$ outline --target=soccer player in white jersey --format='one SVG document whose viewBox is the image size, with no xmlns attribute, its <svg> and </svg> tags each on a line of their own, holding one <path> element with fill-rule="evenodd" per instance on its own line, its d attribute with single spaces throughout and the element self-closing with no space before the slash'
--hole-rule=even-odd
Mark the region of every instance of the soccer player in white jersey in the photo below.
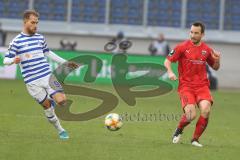
<svg viewBox="0 0 240 160">
<path fill-rule="evenodd" d="M 49 122 L 57 129 L 60 139 L 67 139 L 69 138 L 68 134 L 65 130 L 61 125 L 57 116 L 54 111 L 53 103 L 51 103 L 52 99 L 59 105 L 64 105 L 66 101 L 66 97 L 62 89 L 56 90 L 50 87 L 49 80 L 51 73 L 50 67 L 47 61 L 46 56 L 61 64 L 62 63 L 66 62 L 66 61 L 49 50 L 46 43 L 45 39 L 42 35 L 37 33 L 37 28 L 39 15 L 40 14 L 33 10 L 26 10 L 23 15 L 23 28 L 22 32 L 15 37 L 10 44 L 9 49 L 5 56 L 4 60 L 4 64 L 8 65 L 15 64 L 19 64 L 27 89 L 30 94 L 36 101 L 43 106 L 44 112 Z M 69 63 L 71 67 L 77 67 L 77 64 L 73 63 Z M 60 85 L 59 83 L 55 85 Z"/>
</svg>

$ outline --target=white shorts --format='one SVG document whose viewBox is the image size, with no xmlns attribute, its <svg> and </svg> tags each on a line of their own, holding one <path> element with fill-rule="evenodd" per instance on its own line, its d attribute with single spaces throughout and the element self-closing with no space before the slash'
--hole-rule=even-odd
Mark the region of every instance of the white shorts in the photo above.
<svg viewBox="0 0 240 160">
<path fill-rule="evenodd" d="M 50 75 L 45 77 L 44 77 L 34 81 L 27 84 L 26 85 L 27 89 L 29 93 L 37 102 L 41 104 L 42 103 L 48 98 L 52 98 L 53 95 L 59 92 L 63 92 L 63 89 L 61 85 L 56 79 L 55 77 L 51 77 L 51 81 L 49 81 L 50 77 Z"/>
</svg>

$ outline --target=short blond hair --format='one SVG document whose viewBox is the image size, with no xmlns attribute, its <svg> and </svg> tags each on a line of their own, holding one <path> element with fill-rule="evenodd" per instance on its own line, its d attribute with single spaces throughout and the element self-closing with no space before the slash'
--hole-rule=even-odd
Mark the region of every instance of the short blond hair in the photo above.
<svg viewBox="0 0 240 160">
<path fill-rule="evenodd" d="M 25 10 L 23 14 L 23 20 L 29 19 L 30 16 L 33 15 L 37 17 L 39 17 L 39 13 L 37 11 L 33 10 Z"/>
</svg>

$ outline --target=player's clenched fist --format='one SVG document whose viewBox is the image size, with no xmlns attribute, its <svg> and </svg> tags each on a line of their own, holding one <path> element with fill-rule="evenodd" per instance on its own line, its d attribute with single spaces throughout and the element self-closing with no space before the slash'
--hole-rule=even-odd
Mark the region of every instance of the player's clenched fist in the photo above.
<svg viewBox="0 0 240 160">
<path fill-rule="evenodd" d="M 79 67 L 79 64 L 78 64 L 74 62 L 70 61 L 71 62 L 68 62 L 67 66 L 73 69 L 75 69 Z"/>
<path fill-rule="evenodd" d="M 214 50 L 214 51 L 211 52 L 211 54 L 212 58 L 216 61 L 219 61 L 220 59 L 220 52 Z"/>
</svg>

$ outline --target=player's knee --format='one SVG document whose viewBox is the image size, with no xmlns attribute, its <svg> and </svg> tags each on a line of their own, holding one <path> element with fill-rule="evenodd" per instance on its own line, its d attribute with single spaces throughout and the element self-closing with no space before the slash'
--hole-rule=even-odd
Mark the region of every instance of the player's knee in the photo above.
<svg viewBox="0 0 240 160">
<path fill-rule="evenodd" d="M 51 107 L 51 104 L 49 100 L 48 99 L 44 100 L 41 104 L 45 110 L 46 109 L 47 109 Z"/>
<path fill-rule="evenodd" d="M 189 105 L 184 108 L 187 120 L 190 122 L 196 118 L 197 114 L 196 115 L 196 110 L 194 105 Z"/>
<path fill-rule="evenodd" d="M 201 108 L 201 115 L 206 118 L 208 118 L 210 114 L 210 109 L 211 111 L 210 106 L 204 106 L 202 107 Z"/>
<path fill-rule="evenodd" d="M 192 109 L 186 110 L 185 111 L 186 117 L 189 122 L 190 122 L 195 119 L 197 115 L 196 112 L 195 107 L 190 108 Z"/>
<path fill-rule="evenodd" d="M 63 96 L 59 96 L 56 100 L 57 104 L 61 105 L 65 105 L 66 101 L 66 98 L 64 94 Z"/>
<path fill-rule="evenodd" d="M 199 107 L 199 108 L 201 112 L 201 116 L 206 117 L 204 118 L 208 118 L 210 114 L 211 107 L 211 103 L 210 102 L 206 100 L 202 100 L 201 102 L 200 100 Z"/>
<path fill-rule="evenodd" d="M 58 105 L 65 105 L 66 102 L 66 98 L 65 94 L 61 93 L 56 93 L 53 97 L 55 101 Z"/>
<path fill-rule="evenodd" d="M 196 117 L 197 116 L 195 112 L 190 112 L 186 113 L 187 120 L 190 122 L 194 120 Z"/>
</svg>

